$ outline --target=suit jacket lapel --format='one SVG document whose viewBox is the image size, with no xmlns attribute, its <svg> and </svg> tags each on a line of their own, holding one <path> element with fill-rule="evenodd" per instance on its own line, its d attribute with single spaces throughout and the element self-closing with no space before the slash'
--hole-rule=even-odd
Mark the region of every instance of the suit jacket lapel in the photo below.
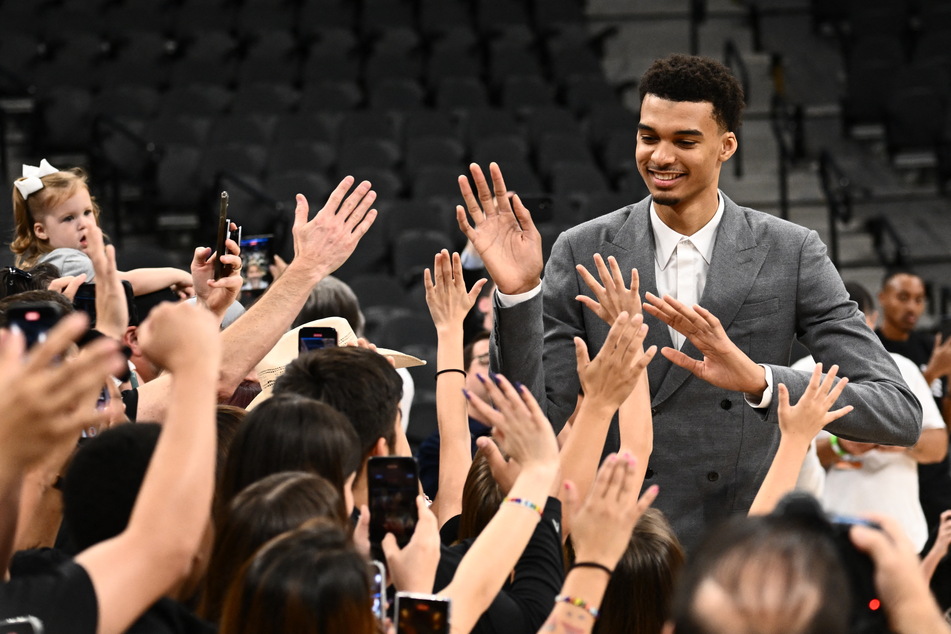
<svg viewBox="0 0 951 634">
<path fill-rule="evenodd" d="M 724 329 L 728 329 L 749 293 L 769 250 L 768 244 L 757 244 L 745 216 L 735 204 L 724 195 L 724 214 L 718 228 L 712 257 L 703 294 L 699 303 L 719 319 Z M 653 406 L 658 405 L 676 391 L 692 373 L 678 366 L 671 366 L 658 390 L 651 389 Z M 688 339 L 681 350 L 690 357 L 701 360 L 703 356 Z"/>
</svg>

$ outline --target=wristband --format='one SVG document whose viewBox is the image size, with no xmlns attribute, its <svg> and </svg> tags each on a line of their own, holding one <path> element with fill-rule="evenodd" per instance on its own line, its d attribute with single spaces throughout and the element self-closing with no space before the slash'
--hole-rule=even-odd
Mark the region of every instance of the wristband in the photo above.
<svg viewBox="0 0 951 634">
<path fill-rule="evenodd" d="M 600 570 L 606 573 L 610 576 L 613 575 L 613 570 L 606 566 L 602 564 L 596 562 L 590 561 L 584 561 L 582 562 L 575 562 L 571 567 L 572 569 L 579 568 L 592 568 Z"/>
<path fill-rule="evenodd" d="M 441 374 L 448 373 L 458 373 L 462 374 L 464 378 L 468 375 L 464 370 L 455 368 L 449 368 L 451 369 L 446 369 L 435 372 L 434 378 L 438 379 Z"/>
<path fill-rule="evenodd" d="M 834 435 L 830 435 L 829 440 L 830 446 L 834 452 L 840 459 L 845 460 L 851 460 L 852 456 L 841 447 L 838 437 Z"/>
<path fill-rule="evenodd" d="M 510 497 L 503 500 L 503 504 L 508 503 L 523 506 L 532 510 L 538 514 L 540 518 L 543 514 L 544 510 L 536 504 L 528 500 L 520 498 L 514 497 Z"/>
<path fill-rule="evenodd" d="M 591 606 L 584 600 L 580 598 L 563 595 L 557 595 L 555 598 L 555 602 L 562 602 L 582 609 L 589 613 L 594 619 L 598 619 L 600 613 L 598 609 Z"/>
</svg>

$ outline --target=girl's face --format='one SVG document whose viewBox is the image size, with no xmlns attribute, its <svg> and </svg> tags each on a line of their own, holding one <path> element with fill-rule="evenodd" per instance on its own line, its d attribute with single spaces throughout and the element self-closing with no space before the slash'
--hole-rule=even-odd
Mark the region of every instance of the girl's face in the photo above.
<svg viewBox="0 0 951 634">
<path fill-rule="evenodd" d="M 87 247 L 86 231 L 91 226 L 96 224 L 91 198 L 88 189 L 79 186 L 74 194 L 43 217 L 42 221 L 34 223 L 34 232 L 40 240 L 48 241 L 51 248 L 72 248 L 84 251 Z"/>
</svg>

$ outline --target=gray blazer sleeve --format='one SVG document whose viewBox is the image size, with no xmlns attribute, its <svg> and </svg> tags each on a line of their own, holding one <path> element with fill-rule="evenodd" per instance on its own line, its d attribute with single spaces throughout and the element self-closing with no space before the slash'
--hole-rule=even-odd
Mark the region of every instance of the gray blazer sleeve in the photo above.
<svg viewBox="0 0 951 634">
<path fill-rule="evenodd" d="M 854 302 L 850 301 L 838 273 L 826 255 L 826 249 L 813 230 L 803 243 L 800 255 L 797 300 L 797 335 L 825 370 L 838 363 L 840 377 L 849 377 L 849 384 L 835 406 L 853 405 L 853 412 L 831 424 L 828 429 L 831 433 L 859 441 L 908 446 L 916 443 L 921 431 L 921 406 L 901 376 L 896 364 L 867 325 Z M 789 388 L 791 401 L 795 403 L 807 387 L 810 375 L 781 366 L 771 366 L 774 378 L 774 395 L 769 417 L 775 417 L 778 401 L 777 387 L 781 382 Z"/>
</svg>

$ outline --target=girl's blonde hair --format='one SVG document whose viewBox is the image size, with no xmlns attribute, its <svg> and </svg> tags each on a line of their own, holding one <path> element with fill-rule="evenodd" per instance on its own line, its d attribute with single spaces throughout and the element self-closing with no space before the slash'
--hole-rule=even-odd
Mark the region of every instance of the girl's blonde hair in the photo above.
<svg viewBox="0 0 951 634">
<path fill-rule="evenodd" d="M 34 223 L 40 222 L 58 206 L 75 194 L 80 186 L 88 188 L 87 177 L 85 171 L 77 167 L 42 176 L 43 188 L 24 198 L 18 188 L 14 187 L 12 196 L 15 226 L 14 239 L 10 246 L 16 257 L 17 267 L 33 266 L 41 256 L 53 250 L 48 240 L 42 240 L 37 237 L 34 230 Z M 92 198 L 92 207 L 95 219 L 98 225 L 100 209 L 94 198 Z"/>
</svg>

